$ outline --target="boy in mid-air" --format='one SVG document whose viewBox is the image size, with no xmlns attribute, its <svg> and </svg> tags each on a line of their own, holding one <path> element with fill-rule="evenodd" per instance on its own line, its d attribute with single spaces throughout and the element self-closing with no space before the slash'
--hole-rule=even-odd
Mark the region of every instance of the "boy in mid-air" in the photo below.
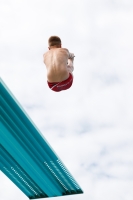
<svg viewBox="0 0 133 200">
<path fill-rule="evenodd" d="M 48 46 L 49 51 L 48 51 L 43 55 L 44 61 L 45 66 L 46 64 L 47 72 L 47 82 L 50 89 L 56 92 L 60 92 L 60 91 L 69 89 L 71 86 L 73 82 L 73 77 L 72 73 L 74 69 L 73 65 L 74 55 L 73 53 L 69 53 L 68 49 L 64 48 L 62 48 L 61 43 L 61 39 L 57 36 L 51 36 L 48 41 L 49 48 Z"/>
</svg>

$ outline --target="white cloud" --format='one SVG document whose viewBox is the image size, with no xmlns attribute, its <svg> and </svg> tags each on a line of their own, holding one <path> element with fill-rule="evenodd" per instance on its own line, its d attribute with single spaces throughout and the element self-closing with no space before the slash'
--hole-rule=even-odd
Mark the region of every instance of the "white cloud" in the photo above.
<svg viewBox="0 0 133 200">
<path fill-rule="evenodd" d="M 63 197 L 69 200 L 77 199 L 105 200 L 131 200 L 133 194 L 132 190 L 133 180 L 133 161 L 132 157 L 133 151 L 133 138 L 132 134 L 133 130 L 132 120 L 133 106 L 133 94 L 132 90 L 133 80 L 133 41 L 132 37 L 133 33 L 133 4 L 132 0 L 102 1 L 82 0 L 74 1 L 48 0 L 44 1 L 40 0 L 26 1 L 10 1 L 1 1 L 0 12 L 0 23 L 2 30 L 0 33 L 0 75 L 15 96 L 41 131 L 50 144 L 77 181 L 81 186 L 85 193 L 82 195 Z M 47 49 L 47 40 L 49 36 L 55 34 L 61 37 L 63 45 L 76 55 L 75 59 L 74 84 L 70 90 L 59 93 L 52 92 L 48 87 L 46 81 L 46 70 L 42 60 L 42 55 Z M 0 198 L 3 200 L 12 199 L 28 199 L 1 173 L 0 178 L 2 181 L 2 191 Z"/>
</svg>

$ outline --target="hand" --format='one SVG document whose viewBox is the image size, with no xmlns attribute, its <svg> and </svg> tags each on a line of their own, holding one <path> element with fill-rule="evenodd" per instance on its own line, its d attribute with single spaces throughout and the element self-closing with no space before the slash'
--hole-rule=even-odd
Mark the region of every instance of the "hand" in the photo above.
<svg viewBox="0 0 133 200">
<path fill-rule="evenodd" d="M 74 59 L 75 55 L 73 53 L 69 53 L 69 59 Z"/>
</svg>

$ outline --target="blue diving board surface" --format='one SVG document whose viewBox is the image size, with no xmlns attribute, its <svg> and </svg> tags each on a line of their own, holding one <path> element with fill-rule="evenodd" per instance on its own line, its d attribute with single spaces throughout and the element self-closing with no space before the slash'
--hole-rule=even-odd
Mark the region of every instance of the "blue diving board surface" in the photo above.
<svg viewBox="0 0 133 200">
<path fill-rule="evenodd" d="M 1 158 L 0 167 L 2 171 L 29 199 L 37 199 L 41 198 L 54 197 L 66 195 L 78 194 L 83 193 L 81 188 L 66 168 L 62 162 L 59 158 L 55 153 L 46 140 L 34 124 L 29 117 L 2 80 L 0 77 L 0 154 Z"/>
</svg>

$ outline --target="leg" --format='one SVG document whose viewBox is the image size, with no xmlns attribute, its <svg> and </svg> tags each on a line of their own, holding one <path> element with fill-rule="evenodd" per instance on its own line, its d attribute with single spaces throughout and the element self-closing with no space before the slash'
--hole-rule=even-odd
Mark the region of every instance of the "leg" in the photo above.
<svg viewBox="0 0 133 200">
<path fill-rule="evenodd" d="M 68 59 L 68 64 L 67 66 L 69 73 L 73 74 L 72 73 L 74 69 L 73 63 L 74 59 L 74 56 L 72 59 Z"/>
</svg>

